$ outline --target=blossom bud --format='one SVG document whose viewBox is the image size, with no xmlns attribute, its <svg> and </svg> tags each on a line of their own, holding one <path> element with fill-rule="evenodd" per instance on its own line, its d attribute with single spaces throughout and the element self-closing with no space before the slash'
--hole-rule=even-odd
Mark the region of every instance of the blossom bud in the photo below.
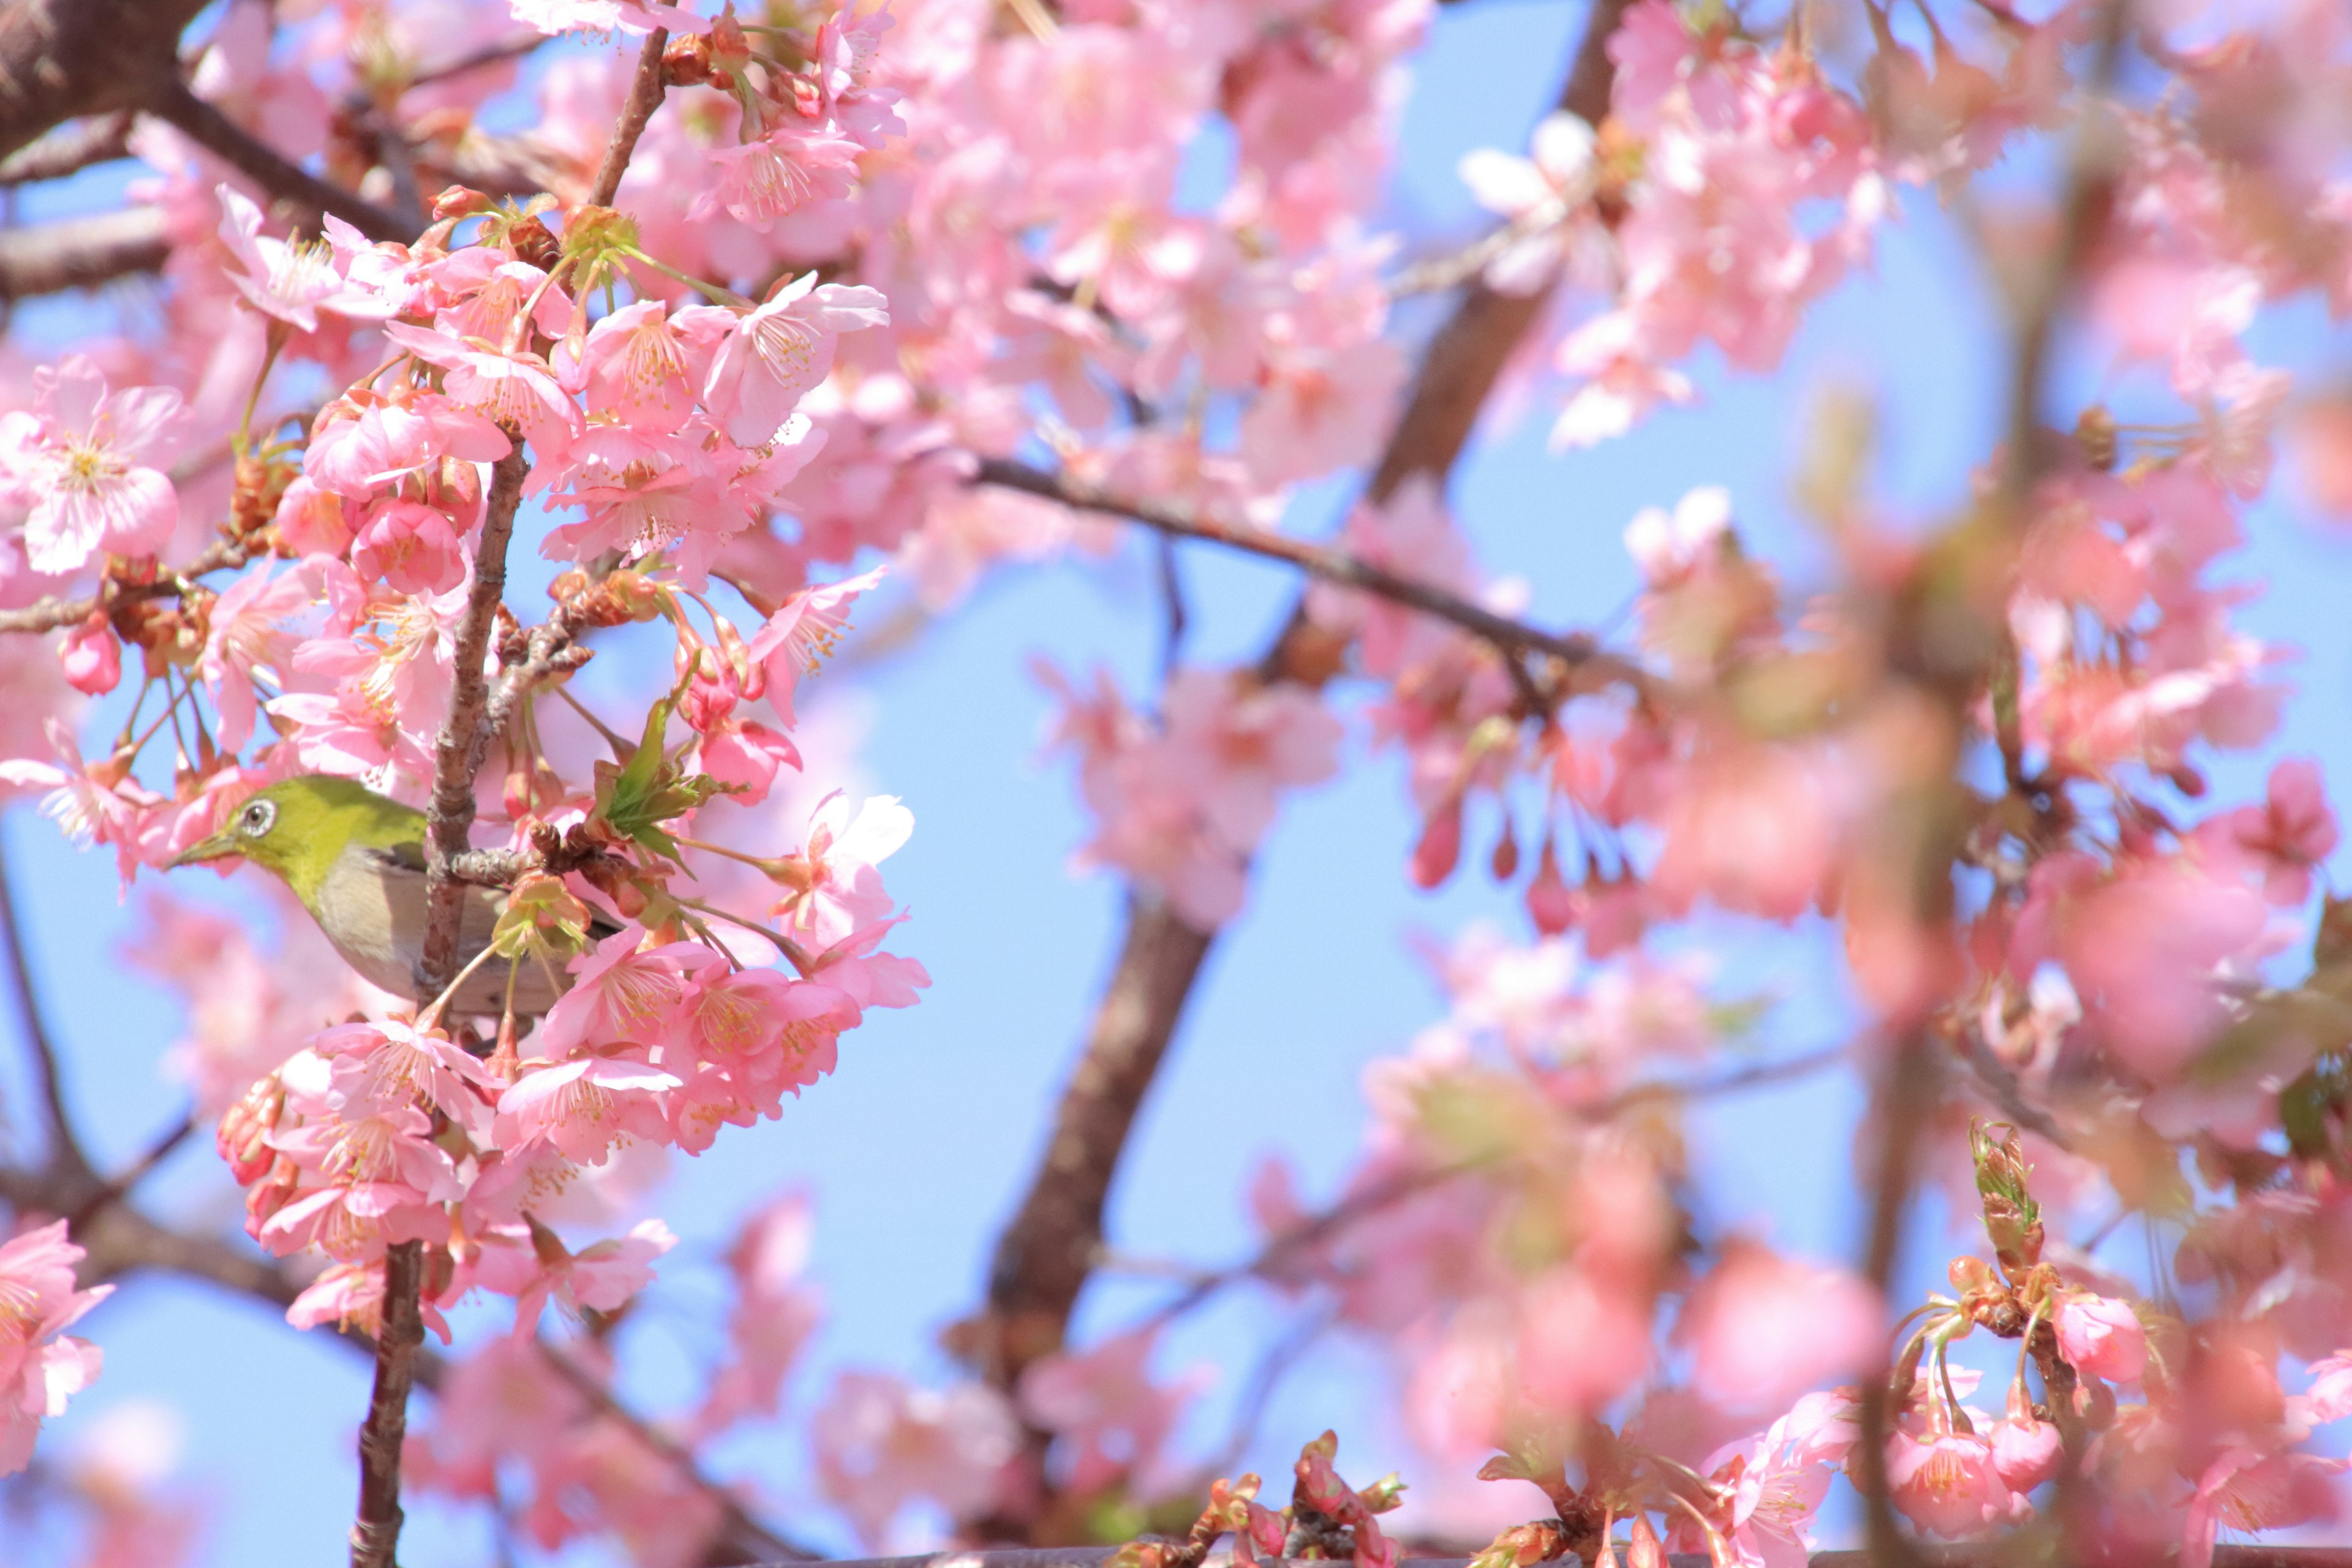
<svg viewBox="0 0 2352 1568">
<path fill-rule="evenodd" d="M 112 690 L 121 679 L 121 647 L 104 612 L 96 611 L 66 635 L 58 650 L 65 679 L 73 689 L 88 696 L 98 696 Z"/>
<path fill-rule="evenodd" d="M 1513 825 L 1507 814 L 1503 826 L 1502 834 L 1496 845 L 1490 859 L 1490 871 L 1497 882 L 1507 882 L 1515 877 L 1520 857 Z"/>
<path fill-rule="evenodd" d="M 1558 862 L 1556 845 L 1548 833 L 1539 856 L 1538 870 L 1527 890 L 1526 902 L 1529 916 L 1538 930 L 1547 936 L 1558 936 L 1576 924 L 1581 908 L 1577 893 L 1566 885 Z"/>
<path fill-rule="evenodd" d="M 2062 1437 L 2054 1425 L 2036 1418 L 2029 1408 L 1993 1426 L 1990 1436 L 1992 1466 L 2005 1485 L 2022 1494 L 2050 1479 L 2056 1473 L 2062 1455 Z"/>
<path fill-rule="evenodd" d="M 342 555 L 352 543 L 352 531 L 345 520 L 342 498 L 333 491 L 321 489 L 307 478 L 297 478 L 286 487 L 273 519 L 278 552 L 290 556 Z"/>
<path fill-rule="evenodd" d="M 478 215 L 491 210 L 495 205 L 493 199 L 485 194 L 459 184 L 452 184 L 444 188 L 434 201 L 431 216 L 436 223 Z"/>
<path fill-rule="evenodd" d="M 710 46 L 708 37 L 698 33 L 670 38 L 664 50 L 663 66 L 666 76 L 672 85 L 721 85 L 714 82 Z"/>
<path fill-rule="evenodd" d="M 2137 1315 L 2127 1303 L 2085 1292 L 2070 1295 L 2059 1307 L 2054 1324 L 2062 1353 L 2080 1374 L 2122 1384 L 2138 1380 L 2147 1362 L 2145 1333 Z"/>
<path fill-rule="evenodd" d="M 1443 884 L 1455 869 L 1460 855 L 1463 828 L 1464 799 L 1457 793 L 1441 804 L 1425 823 L 1423 832 L 1411 857 L 1411 873 L 1417 887 L 1430 890 Z"/>
</svg>

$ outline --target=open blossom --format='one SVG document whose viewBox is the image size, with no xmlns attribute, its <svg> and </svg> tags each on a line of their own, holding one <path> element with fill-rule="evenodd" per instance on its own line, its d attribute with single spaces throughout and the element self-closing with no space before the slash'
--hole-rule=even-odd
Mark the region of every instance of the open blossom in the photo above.
<svg viewBox="0 0 2352 1568">
<path fill-rule="evenodd" d="M 820 130 L 804 132 L 786 125 L 761 139 L 712 153 L 717 176 L 688 215 L 700 216 L 721 209 L 741 221 L 762 230 L 808 203 L 845 198 L 855 192 L 860 143 L 848 137 Z"/>
<path fill-rule="evenodd" d="M 2021 1515 L 2028 1505 L 2003 1479 L 1995 1463 L 1990 1441 L 1980 1435 L 1948 1432 L 1917 1436 L 1899 1431 L 1890 1437 L 1888 1477 L 1895 1505 L 1925 1531 L 1949 1538 L 1971 1537 Z"/>
<path fill-rule="evenodd" d="M 803 849 L 782 859 L 779 875 L 789 890 L 776 907 L 791 931 L 804 932 L 817 948 L 828 948 L 888 913 L 893 906 L 877 868 L 881 862 L 905 845 L 913 835 L 913 815 L 893 796 L 871 797 L 855 810 L 846 796 L 835 792 L 822 802 L 812 817 Z"/>
<path fill-rule="evenodd" d="M 259 571 L 238 579 L 212 605 L 207 639 L 198 667 L 220 714 L 219 745 L 232 752 L 241 750 L 251 738 L 257 709 L 256 677 L 283 685 L 285 665 L 297 640 L 284 624 L 316 602 L 317 591 L 310 573 L 299 570 L 274 578 Z"/>
<path fill-rule="evenodd" d="M 2193 837 L 2197 848 L 2227 870 L 2243 869 L 2250 880 L 2258 881 L 2264 898 L 2274 905 L 2300 906 L 2309 895 L 2313 870 L 2335 850 L 2340 837 L 2337 821 L 2326 800 L 2318 765 L 2306 758 L 2279 762 L 2271 773 L 2264 804 L 2236 808 L 2198 826 Z"/>
<path fill-rule="evenodd" d="M 1685 1330 L 1695 1344 L 1696 1382 L 1711 1397 L 1734 1407 L 1771 1408 L 1822 1381 L 1857 1371 L 1866 1362 L 1881 1320 L 1877 1300 L 1865 1284 L 1840 1271 L 1811 1268 L 1777 1256 L 1757 1243 L 1736 1242 L 1693 1298 Z"/>
<path fill-rule="evenodd" d="M 98 1347 L 60 1332 L 111 1292 L 111 1285 L 77 1290 L 74 1272 L 85 1250 L 68 1240 L 67 1222 L 59 1220 L 0 1243 L 0 1476 L 14 1473 L 27 1466 L 43 1418 L 63 1415 L 70 1396 L 84 1390 L 100 1373 L 103 1357 Z"/>
<path fill-rule="evenodd" d="M 320 310 L 355 318 L 383 320 L 397 310 L 380 291 L 353 288 L 336 266 L 338 247 L 324 240 L 295 241 L 264 236 L 262 213 L 249 199 L 225 183 L 216 189 L 224 214 L 218 233 L 241 268 L 229 273 L 230 281 L 257 310 L 305 332 L 318 331 Z M 342 247 L 364 248 L 367 241 L 341 218 L 327 213 L 322 223 Z"/>
<path fill-rule="evenodd" d="M 773 438 L 802 397 L 822 381 L 831 367 L 839 333 L 888 324 L 888 310 L 882 293 L 864 286 L 817 283 L 814 271 L 779 288 L 770 300 L 747 313 L 719 307 L 696 307 L 676 312 L 672 319 L 679 328 L 708 335 L 716 344 L 702 394 L 704 405 L 733 441 L 747 447 L 761 446 Z"/>
<path fill-rule="evenodd" d="M 1570 112 L 1556 111 L 1540 121 L 1533 132 L 1529 156 L 1524 159 L 1487 148 L 1472 152 L 1461 160 L 1460 175 L 1481 205 L 1511 221 L 1512 241 L 1486 265 L 1485 277 L 1492 286 L 1507 293 L 1531 293 L 1547 283 L 1560 265 L 1569 239 L 1569 223 L 1592 193 L 1594 183 L 1594 133 L 1591 124 Z"/>
<path fill-rule="evenodd" d="M 529 1068 L 499 1099 L 496 1136 L 500 1146 L 510 1150 L 542 1140 L 583 1166 L 604 1163 L 619 1140 L 631 1135 L 658 1141 L 667 1131 L 658 1095 L 681 1086 L 679 1078 L 626 1053 L 614 1055 L 583 1055 L 562 1063 Z"/>
<path fill-rule="evenodd" d="M 943 1392 L 918 1389 L 886 1373 L 843 1372 L 811 1419 L 818 1483 L 826 1498 L 848 1515 L 869 1547 L 887 1542 L 891 1523 L 907 1505 L 922 1499 L 934 1501 L 954 1518 L 981 1515 L 996 1499 L 1004 1465 L 1019 1451 L 1020 1424 L 1002 1396 L 982 1384 L 964 1383 Z"/>
<path fill-rule="evenodd" d="M 677 1238 L 660 1219 L 647 1219 L 637 1224 L 625 1237 L 600 1241 L 574 1254 L 547 1228 L 531 1221 L 526 1246 L 496 1245 L 484 1247 L 475 1276 L 479 1282 L 516 1300 L 513 1336 L 520 1340 L 531 1336 L 550 1299 L 573 1311 L 614 1312 L 653 1280 L 653 1262 L 676 1246 Z"/>
<path fill-rule="evenodd" d="M 162 469 L 181 451 L 188 421 L 177 392 L 151 386 L 111 391 L 95 363 L 78 354 L 34 373 L 36 409 L 0 416 L 0 472 L 12 497 L 27 509 L 23 531 L 26 560 L 36 572 L 59 574 L 78 570 L 100 550 L 129 556 L 152 552 L 164 543 L 179 519 L 178 500 L 171 480 Z"/>
</svg>

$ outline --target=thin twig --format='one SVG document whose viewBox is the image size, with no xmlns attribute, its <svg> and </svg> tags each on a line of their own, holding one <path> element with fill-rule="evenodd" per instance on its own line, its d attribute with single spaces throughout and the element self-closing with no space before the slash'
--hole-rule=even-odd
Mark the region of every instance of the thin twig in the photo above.
<svg viewBox="0 0 2352 1568">
<path fill-rule="evenodd" d="M 719 1506 L 722 1513 L 722 1540 L 735 1546 L 749 1548 L 759 1555 L 743 1561 L 812 1561 L 819 1555 L 755 1519 L 727 1488 L 703 1475 L 692 1452 L 619 1402 L 603 1380 L 577 1363 L 558 1346 L 541 1338 L 537 1347 L 551 1370 L 597 1411 L 623 1426 L 645 1447 L 704 1491 Z"/>
<path fill-rule="evenodd" d="M 102 1184 L 68 1216 L 69 1232 L 79 1235 L 100 1210 L 121 1200 L 196 1131 L 198 1121 L 191 1112 L 152 1142 L 131 1163 Z"/>
<path fill-rule="evenodd" d="M 646 36 L 626 102 L 604 155 L 589 198 L 589 205 L 609 206 L 615 197 L 636 142 L 647 123 L 663 100 L 667 84 L 663 57 L 667 36 L 665 29 L 656 28 Z"/>
<path fill-rule="evenodd" d="M 415 238 L 415 231 L 396 216 L 355 195 L 311 174 L 222 114 L 217 108 L 190 91 L 184 83 L 173 82 L 147 105 L 147 110 L 230 164 L 274 197 L 295 208 L 300 226 L 315 230 L 320 215 L 332 213 L 373 240 L 401 242 Z"/>
<path fill-rule="evenodd" d="M 1336 1324 L 1339 1315 L 1335 1303 L 1307 1316 L 1263 1352 L 1236 1405 L 1236 1413 L 1219 1452 L 1202 1468 L 1203 1480 L 1229 1474 L 1244 1459 L 1265 1420 L 1265 1415 L 1282 1382 L 1319 1339 Z"/>
<path fill-rule="evenodd" d="M 86 1174 L 92 1169 L 74 1130 L 65 1100 L 61 1068 L 57 1048 L 39 1002 L 9 873 L 5 834 L 0 834 L 0 937 L 5 937 L 6 958 L 19 1018 L 28 1048 L 34 1057 L 42 1093 L 47 1154 L 52 1168 L 68 1174 Z"/>
<path fill-rule="evenodd" d="M 1197 540 L 1295 566 L 1310 575 L 1398 603 L 1456 626 L 1508 654 L 1531 651 L 1639 689 L 1648 689 L 1652 678 L 1633 663 L 1603 650 L 1589 636 L 1547 632 L 1331 547 L 1297 540 L 1267 531 L 1228 523 L 1192 510 L 1116 496 L 1095 486 L 1006 459 L 983 458 L 977 472 L 979 481 L 1056 500 L 1065 505 L 1135 521 L 1168 536 Z"/>
<path fill-rule="evenodd" d="M 493 622 L 504 594 L 508 547 L 530 464 L 519 436 L 511 450 L 492 466 L 479 548 L 465 613 L 453 648 L 455 669 L 449 709 L 436 740 L 434 782 L 426 829 L 426 924 L 415 978 L 419 996 L 437 995 L 457 973 L 459 916 L 466 886 L 451 874 L 451 863 L 469 850 L 468 837 L 476 811 L 475 781 L 488 751 L 489 733 L 482 720 L 489 690 L 484 669 Z"/>
<path fill-rule="evenodd" d="M 241 569 L 254 554 L 252 546 L 221 540 L 209 546 L 184 566 L 161 573 L 153 580 L 133 583 L 108 577 L 94 595 L 68 599 L 47 596 L 17 609 L 0 612 L 0 634 L 38 634 L 78 625 L 97 611 L 111 612 L 120 605 L 151 598 L 184 595 L 195 586 L 198 579 L 215 571 Z"/>
</svg>

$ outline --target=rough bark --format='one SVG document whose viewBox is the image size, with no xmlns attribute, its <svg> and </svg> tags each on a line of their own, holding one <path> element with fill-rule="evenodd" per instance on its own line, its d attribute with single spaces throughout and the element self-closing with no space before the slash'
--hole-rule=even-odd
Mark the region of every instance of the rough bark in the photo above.
<svg viewBox="0 0 2352 1568">
<path fill-rule="evenodd" d="M 183 29 L 205 8 L 205 0 L 14 0 L 0 8 L 0 159 L 14 153 L 67 119 L 145 108 L 180 82 L 179 38 Z"/>
</svg>

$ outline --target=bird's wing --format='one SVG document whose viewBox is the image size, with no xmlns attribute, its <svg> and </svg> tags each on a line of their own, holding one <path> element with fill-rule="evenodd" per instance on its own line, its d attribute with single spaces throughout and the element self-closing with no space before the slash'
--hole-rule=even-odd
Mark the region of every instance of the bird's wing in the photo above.
<svg viewBox="0 0 2352 1568">
<path fill-rule="evenodd" d="M 406 871 L 422 875 L 426 868 L 424 847 L 421 841 L 410 840 L 389 846 L 365 847 L 362 852 L 388 872 Z"/>
</svg>

